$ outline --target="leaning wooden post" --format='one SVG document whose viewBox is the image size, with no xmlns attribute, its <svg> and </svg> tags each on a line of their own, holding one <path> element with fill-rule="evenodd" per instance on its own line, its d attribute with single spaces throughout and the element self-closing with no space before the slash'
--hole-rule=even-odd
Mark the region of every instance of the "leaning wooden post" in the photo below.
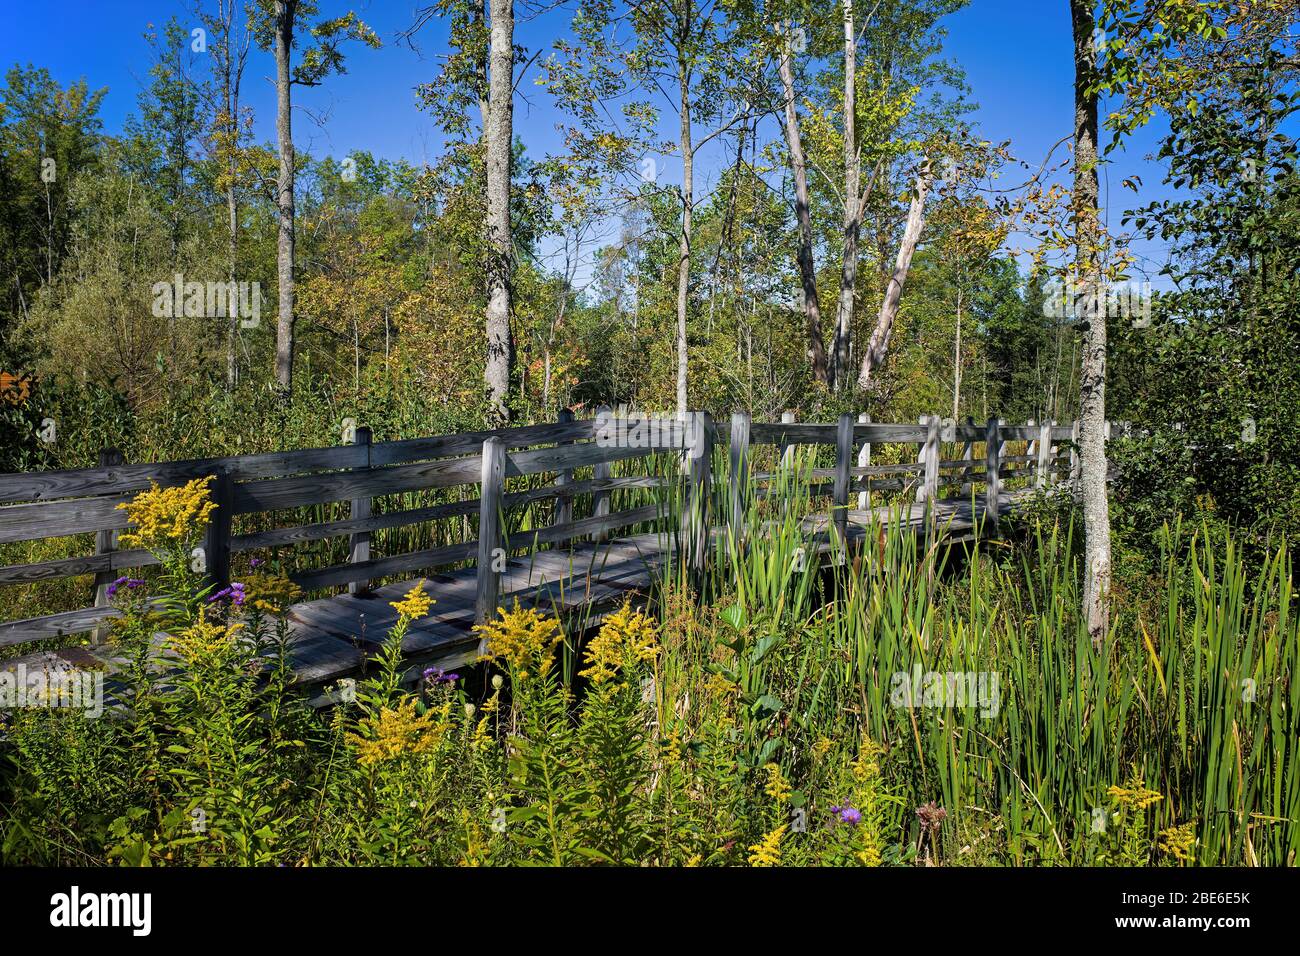
<svg viewBox="0 0 1300 956">
<path fill-rule="evenodd" d="M 223 588 L 230 582 L 230 544 L 233 520 L 233 483 L 225 470 L 214 472 L 209 489 L 209 497 L 216 506 L 209 521 L 203 548 L 203 560 L 209 582 L 217 588 Z"/>
<path fill-rule="evenodd" d="M 499 603 L 501 574 L 505 567 L 506 559 L 501 522 L 506 462 L 506 448 L 504 440 L 494 436 L 483 443 L 481 455 L 481 485 L 476 580 L 475 623 L 484 623 L 495 616 Z"/>
<path fill-rule="evenodd" d="M 1000 494 L 1000 464 L 1002 453 L 1002 446 L 1000 434 L 1000 420 L 992 416 L 987 423 L 985 432 L 986 462 L 985 520 L 992 520 L 995 533 L 999 522 Z"/>
<path fill-rule="evenodd" d="M 593 517 L 604 517 L 610 515 L 610 492 L 606 489 L 593 492 Z M 610 419 L 612 412 L 608 406 L 600 406 L 597 410 L 597 430 L 603 421 L 610 429 L 609 440 L 617 442 L 619 433 L 618 424 Z M 611 476 L 611 465 L 607 460 L 594 463 L 592 475 L 595 482 L 607 481 Z M 597 531 L 591 535 L 590 540 L 594 543 L 599 543 L 605 539 L 607 532 Z"/>
<path fill-rule="evenodd" d="M 848 508 L 851 479 L 851 469 L 853 462 L 854 418 L 850 413 L 840 415 L 837 426 L 835 472 L 833 491 L 833 522 L 838 531 L 842 547 L 847 553 Z"/>
<path fill-rule="evenodd" d="M 921 452 L 921 460 L 924 464 L 923 483 L 917 494 L 917 501 L 928 503 L 937 499 L 941 428 L 941 420 L 937 415 L 922 416 L 922 423 L 927 426 L 926 439 Z"/>
<path fill-rule="evenodd" d="M 572 521 L 573 507 L 573 500 L 571 496 L 564 494 L 559 494 L 556 499 L 553 524 L 558 525 L 568 524 Z M 558 490 L 573 482 L 573 468 L 563 468 L 558 470 L 554 484 Z M 576 419 L 571 409 L 565 408 L 558 413 L 558 422 L 562 427 L 570 424 Z M 562 446 L 573 445 L 572 439 L 556 443 Z"/>
<path fill-rule="evenodd" d="M 746 412 L 736 412 L 732 415 L 729 453 L 730 457 L 731 498 L 730 523 L 734 542 L 739 545 L 744 529 L 745 506 L 749 495 L 748 483 L 749 479 L 748 448 L 750 442 L 751 416 Z"/>
<path fill-rule="evenodd" d="M 1037 448 L 1036 476 L 1036 488 L 1041 489 L 1046 489 L 1049 483 L 1052 454 L 1052 426 L 1050 420 L 1039 425 L 1039 434 Z"/>
<path fill-rule="evenodd" d="M 710 496 L 713 429 L 711 416 L 706 412 L 696 412 L 687 433 L 696 440 L 686 448 L 687 485 L 679 529 L 680 550 L 685 567 L 697 578 L 704 570 L 710 539 Z"/>
<path fill-rule="evenodd" d="M 109 557 L 109 567 L 95 574 L 95 607 L 108 607 L 111 603 L 111 597 L 108 593 L 108 587 L 115 579 L 116 573 L 112 566 L 112 559 Z M 96 556 L 109 555 L 116 550 L 118 531 L 107 529 L 96 532 L 95 551 Z M 121 450 L 114 448 L 106 448 L 99 451 L 98 464 L 101 468 L 122 465 L 125 460 Z M 93 631 L 93 642 L 97 644 L 106 640 L 108 635 L 108 627 L 100 626 Z"/>
<path fill-rule="evenodd" d="M 858 454 L 857 463 L 859 468 L 869 468 L 871 464 L 872 453 L 870 440 L 863 442 Z M 863 483 L 863 489 L 858 494 L 858 510 L 865 510 L 870 508 L 870 492 L 866 489 L 867 485 L 865 477 Z M 866 413 L 860 413 L 857 420 L 859 425 L 867 425 L 871 423 L 871 416 Z"/>
<path fill-rule="evenodd" d="M 349 563 L 356 564 L 369 561 L 371 552 L 371 533 L 367 530 L 353 532 L 350 537 L 350 550 Z M 351 499 L 350 519 L 357 521 L 370 518 L 372 513 L 372 497 L 367 496 Z M 372 443 L 372 430 L 366 426 L 360 426 L 355 429 L 354 444 L 365 447 L 366 469 L 370 468 L 370 447 Z M 351 595 L 362 595 L 368 593 L 370 588 L 370 581 L 366 577 L 348 582 L 348 590 Z"/>
</svg>

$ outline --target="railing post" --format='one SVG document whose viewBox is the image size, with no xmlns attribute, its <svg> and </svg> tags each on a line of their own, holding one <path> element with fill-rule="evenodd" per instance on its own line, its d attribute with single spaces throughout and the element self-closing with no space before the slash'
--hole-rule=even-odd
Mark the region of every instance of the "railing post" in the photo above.
<svg viewBox="0 0 1300 956">
<path fill-rule="evenodd" d="M 230 543 L 233 520 L 233 482 L 224 470 L 214 472 L 209 491 L 212 502 L 216 505 L 209 522 L 203 547 L 204 561 L 208 580 L 219 589 L 230 583 Z"/>
<path fill-rule="evenodd" d="M 560 525 L 568 524 L 572 521 L 573 507 L 573 500 L 571 496 L 561 495 L 556 498 L 553 525 Z M 561 488 L 573 482 L 573 469 L 567 468 L 558 470 L 555 482 L 556 488 Z M 575 416 L 571 409 L 565 408 L 558 413 L 558 424 L 567 425 L 573 423 Z M 572 440 L 556 443 L 560 445 L 573 445 Z"/>
<path fill-rule="evenodd" d="M 603 517 L 610 514 L 610 494 L 608 490 L 598 490 L 593 493 L 593 517 Z M 593 480 L 597 481 L 608 480 L 611 476 L 611 466 L 609 462 L 598 462 L 593 465 Z M 597 419 L 608 418 L 611 414 L 611 409 L 607 406 L 600 406 L 597 410 Z M 594 532 L 589 539 L 595 544 L 605 540 L 606 532 Z M 614 429 L 614 435 L 618 435 L 618 427 L 616 422 L 610 422 Z"/>
<path fill-rule="evenodd" d="M 921 423 L 927 426 L 926 439 L 921 449 L 920 460 L 924 465 L 923 484 L 917 489 L 917 502 L 932 502 L 937 498 L 940 445 L 941 420 L 938 416 L 930 415 L 921 417 Z"/>
<path fill-rule="evenodd" d="M 858 453 L 857 462 L 858 467 L 867 468 L 871 466 L 872 454 L 870 441 L 864 441 Z M 871 507 L 870 498 L 870 492 L 866 490 L 866 481 L 864 478 L 863 483 L 864 487 L 858 494 L 858 510 L 866 510 Z M 866 413 L 860 413 L 856 422 L 861 425 L 871 424 L 871 416 Z"/>
<path fill-rule="evenodd" d="M 1000 434 L 1000 420 L 995 417 L 989 417 L 985 430 L 986 462 L 985 521 L 991 520 L 995 531 L 999 523 L 1000 493 L 1000 465 L 1002 454 L 1002 446 Z"/>
<path fill-rule="evenodd" d="M 972 487 L 971 478 L 974 459 L 973 450 L 975 442 L 973 438 L 965 442 L 962 454 L 963 460 L 972 463 L 963 467 L 959 484 L 960 495 L 964 497 L 970 493 Z M 965 425 L 969 428 L 974 428 L 974 421 L 973 416 L 966 416 Z"/>
<path fill-rule="evenodd" d="M 475 616 L 476 623 L 483 623 L 495 616 L 499 603 L 501 572 L 504 568 L 506 559 L 502 535 L 501 518 L 506 460 L 505 440 L 494 436 L 483 443 L 481 456 L 482 460 L 478 550 L 477 558 Z"/>
<path fill-rule="evenodd" d="M 1081 422 L 1078 418 L 1072 422 L 1071 429 L 1070 472 L 1070 482 L 1077 483 L 1081 476 L 1081 461 L 1079 453 L 1079 445 L 1081 434 Z"/>
<path fill-rule="evenodd" d="M 731 494 L 730 523 L 735 543 L 739 544 L 743 531 L 745 505 L 748 498 L 748 484 L 749 474 L 748 451 L 750 441 L 751 417 L 748 412 L 736 412 L 732 415 L 729 453 L 731 470 Z"/>
<path fill-rule="evenodd" d="M 107 591 L 108 587 L 115 578 L 115 571 L 111 568 L 95 574 L 95 607 L 108 607 L 111 603 L 111 599 Z M 118 532 L 111 529 L 96 532 L 95 552 L 96 556 L 110 554 L 116 550 Z M 98 461 L 99 467 L 110 467 L 124 464 L 125 459 L 121 451 L 115 448 L 105 448 L 100 451 Z M 93 631 L 93 642 L 97 644 L 102 643 L 108 638 L 108 627 L 100 626 Z"/>
<path fill-rule="evenodd" d="M 358 531 L 351 534 L 349 562 L 355 564 L 370 561 L 371 547 L 371 535 L 369 531 Z M 372 513 L 372 497 L 367 496 L 351 499 L 350 518 L 355 521 L 370 518 Z M 353 444 L 366 447 L 366 468 L 370 468 L 370 447 L 372 443 L 372 429 L 367 426 L 358 426 L 355 430 Z M 370 582 L 367 578 L 348 582 L 348 593 L 355 595 L 363 595 L 369 592 Z"/>
<path fill-rule="evenodd" d="M 695 427 L 689 431 L 699 437 L 698 446 L 686 448 L 687 484 L 679 527 L 679 545 L 684 566 L 693 574 L 697 575 L 703 572 L 710 540 L 710 495 L 713 428 L 711 416 L 706 412 L 696 412 Z"/>
<path fill-rule="evenodd" d="M 1052 460 L 1052 426 L 1050 420 L 1039 425 L 1039 435 L 1037 449 L 1036 476 L 1036 487 L 1040 489 L 1046 489 L 1050 481 L 1050 471 Z"/>
<path fill-rule="evenodd" d="M 833 521 L 839 532 L 842 547 L 847 551 L 848 507 L 851 474 L 850 470 L 853 462 L 854 417 L 846 412 L 839 417 L 837 428 L 835 471 L 833 494 Z"/>
<path fill-rule="evenodd" d="M 791 467 L 794 461 L 795 449 L 795 445 L 787 443 L 782 443 L 780 450 L 780 465 L 783 469 Z M 796 417 L 794 412 L 787 411 L 782 413 L 781 418 L 781 424 L 791 424 L 795 423 Z"/>
</svg>

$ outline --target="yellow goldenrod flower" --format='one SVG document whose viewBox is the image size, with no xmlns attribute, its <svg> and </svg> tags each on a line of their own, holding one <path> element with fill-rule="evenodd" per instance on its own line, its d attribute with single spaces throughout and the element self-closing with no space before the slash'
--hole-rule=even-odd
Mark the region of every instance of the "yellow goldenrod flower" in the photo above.
<svg viewBox="0 0 1300 956">
<path fill-rule="evenodd" d="M 283 614 L 289 607 L 300 599 L 302 595 L 301 589 L 283 574 L 271 574 L 263 572 L 253 572 L 244 579 L 246 599 L 254 607 L 264 613 L 276 616 Z"/>
<path fill-rule="evenodd" d="M 832 741 L 827 737 L 823 735 L 816 740 L 811 749 L 816 758 L 824 758 L 832 746 Z"/>
<path fill-rule="evenodd" d="M 1193 823 L 1189 822 L 1162 830 L 1158 837 L 1158 848 L 1163 852 L 1173 856 L 1179 863 L 1190 864 L 1194 862 L 1194 849 L 1196 842 Z"/>
<path fill-rule="evenodd" d="M 779 803 L 785 803 L 789 798 L 793 789 L 784 777 L 778 763 L 769 763 L 763 768 L 768 778 L 765 785 L 765 792 L 772 799 Z"/>
<path fill-rule="evenodd" d="M 540 673 L 545 673 L 553 663 L 552 652 L 561 639 L 557 621 L 543 617 L 533 609 L 521 609 L 517 601 L 512 611 L 503 612 L 499 620 L 475 626 L 474 630 L 485 641 L 485 649 L 479 660 L 504 660 L 518 678 L 526 678 L 530 672 L 529 668 L 535 666 Z"/>
<path fill-rule="evenodd" d="M 863 848 L 856 853 L 856 857 L 860 865 L 867 867 L 880 867 L 882 860 L 881 854 L 876 835 L 873 829 L 869 827 L 861 827 L 858 832 L 862 835 Z"/>
<path fill-rule="evenodd" d="M 435 603 L 423 589 L 425 580 L 421 579 L 400 601 L 390 602 L 390 606 L 397 610 L 400 617 L 408 621 L 415 621 L 427 615 L 431 607 Z"/>
<path fill-rule="evenodd" d="M 1130 787 L 1110 786 L 1107 792 L 1110 797 L 1121 806 L 1137 810 L 1142 810 L 1163 799 L 1163 795 L 1156 791 L 1148 789 L 1139 782 Z"/>
<path fill-rule="evenodd" d="M 173 552 L 178 546 L 197 539 L 216 506 L 209 498 L 207 485 L 213 480 L 212 476 L 191 480 L 183 486 L 160 488 L 156 482 L 151 482 L 151 488 L 137 495 L 131 501 L 118 504 L 116 509 L 125 510 L 134 529 L 122 532 L 119 539 L 122 545 L 129 548 L 142 548 L 155 552 Z"/>
<path fill-rule="evenodd" d="M 357 748 L 358 762 L 364 766 L 373 766 L 402 757 L 429 753 L 436 749 L 446 730 L 446 712 L 442 713 L 443 720 L 437 722 L 432 713 L 417 716 L 415 698 L 408 698 L 393 708 L 384 708 L 378 715 L 361 720 L 361 734 L 349 733 L 346 739 Z"/>
<path fill-rule="evenodd" d="M 169 639 L 170 646 L 182 661 L 191 664 L 208 664 L 219 663 L 229 652 L 239 630 L 244 626 L 240 623 L 218 624 L 207 620 L 207 607 L 200 607 L 198 617 L 191 625 L 179 631 Z"/>
<path fill-rule="evenodd" d="M 786 830 L 788 825 L 783 824 L 765 835 L 760 842 L 749 847 L 751 853 L 747 860 L 752 867 L 771 867 L 780 865 L 781 859 L 781 853 L 780 842 Z"/>
<path fill-rule="evenodd" d="M 606 619 L 597 635 L 587 646 L 585 657 L 588 667 L 579 673 L 598 685 L 612 679 L 621 667 L 629 663 L 647 663 L 653 661 L 658 653 L 656 629 L 652 621 L 641 612 L 632 610 L 630 602 L 626 602 L 621 609 Z"/>
</svg>

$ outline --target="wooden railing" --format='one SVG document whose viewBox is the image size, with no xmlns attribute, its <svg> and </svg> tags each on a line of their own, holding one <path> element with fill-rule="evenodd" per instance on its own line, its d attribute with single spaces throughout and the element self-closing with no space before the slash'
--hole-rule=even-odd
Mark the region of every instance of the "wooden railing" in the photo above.
<svg viewBox="0 0 1300 956">
<path fill-rule="evenodd" d="M 96 468 L 0 475 L 0 544 L 95 533 L 94 554 L 0 567 L 0 586 L 27 586 L 66 577 L 94 575 L 95 601 L 91 607 L 0 624 L 0 647 L 93 630 L 113 614 L 106 586 L 125 571 L 159 563 L 148 551 L 117 549 L 117 534 L 129 524 L 118 506 L 155 482 L 165 487 L 208 476 L 216 511 L 196 559 L 214 584 L 229 582 L 232 555 L 346 537 L 348 560 L 290 574 L 306 592 L 342 587 L 363 594 L 373 580 L 470 562 L 476 563 L 478 619 L 496 612 L 504 560 L 520 550 L 604 537 L 617 529 L 659 523 L 666 513 L 663 499 L 612 513 L 611 493 L 621 489 L 668 490 L 685 478 L 676 545 L 691 564 L 703 561 L 713 517 L 711 470 L 717 431 L 708 413 L 694 414 L 689 421 L 636 430 L 646 419 L 618 419 L 604 410 L 593 420 L 576 420 L 567 412 L 555 423 L 373 444 L 369 429 L 357 428 L 353 442 L 335 447 L 151 464 L 125 464 L 119 454 L 106 450 Z M 918 500 L 933 500 L 942 488 L 955 485 L 963 494 L 983 480 L 986 502 L 996 515 L 1001 481 L 1033 474 L 1041 487 L 1053 481 L 1077 432 L 1066 426 L 1007 426 L 996 421 L 945 426 L 935 417 L 915 425 L 877 424 L 845 415 L 836 424 L 758 423 L 739 413 L 732 417 L 729 439 L 732 478 L 726 514 L 738 522 L 748 481 L 751 445 L 829 445 L 835 448 L 835 467 L 812 470 L 819 492 L 830 491 L 833 519 L 843 531 L 852 491 L 915 491 Z M 450 518 L 476 517 L 478 538 L 374 558 L 370 540 L 375 532 Z M 346 503 L 348 517 L 235 533 L 236 519 L 285 511 L 330 503 Z M 375 497 L 478 485 L 479 498 L 376 512 Z M 510 537 L 506 517 L 510 510 L 554 498 L 553 523 Z M 615 462 L 657 455 L 677 473 L 614 476 Z M 917 460 L 900 465 L 871 465 L 872 448 L 892 443 L 918 446 Z M 550 482 L 507 492 L 507 479 L 551 475 Z M 590 515 L 575 519 L 573 504 L 579 496 L 590 496 Z M 1025 454 L 1009 455 L 1009 442 L 1028 442 Z M 755 486 L 769 480 L 773 473 L 755 473 Z M 592 477 L 577 480 L 576 470 L 589 468 Z M 1068 451 L 1070 474 L 1077 470 L 1077 459 Z"/>
</svg>

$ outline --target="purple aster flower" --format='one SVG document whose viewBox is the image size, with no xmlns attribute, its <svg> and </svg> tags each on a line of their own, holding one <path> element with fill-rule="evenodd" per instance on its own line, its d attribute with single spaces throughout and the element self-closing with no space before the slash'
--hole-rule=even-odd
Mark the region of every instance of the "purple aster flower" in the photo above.
<svg viewBox="0 0 1300 956">
<path fill-rule="evenodd" d="M 423 676 L 430 684 L 452 683 L 461 678 L 460 675 L 454 672 L 445 672 L 441 669 L 436 667 L 431 667 L 423 670 Z"/>
<path fill-rule="evenodd" d="M 244 584 L 236 582 L 207 598 L 209 604 L 216 603 L 220 601 L 229 600 L 236 606 L 242 606 L 246 597 Z"/>
<path fill-rule="evenodd" d="M 849 806 L 840 809 L 839 818 L 842 822 L 852 825 L 857 825 L 861 820 L 861 812 L 855 808 Z"/>
<path fill-rule="evenodd" d="M 254 557 L 250 561 L 250 567 L 255 568 L 260 567 L 263 563 L 262 559 Z"/>
</svg>

